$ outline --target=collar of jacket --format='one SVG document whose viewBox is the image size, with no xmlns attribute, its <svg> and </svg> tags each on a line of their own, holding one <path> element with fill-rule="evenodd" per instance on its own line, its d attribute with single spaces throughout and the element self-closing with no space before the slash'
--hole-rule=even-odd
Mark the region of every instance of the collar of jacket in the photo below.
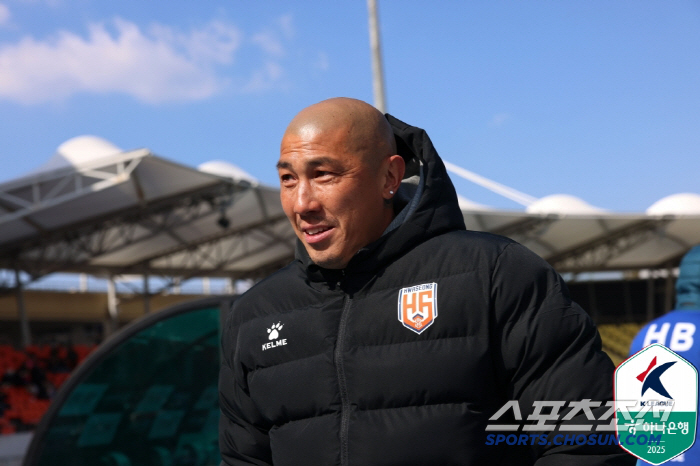
<svg viewBox="0 0 700 466">
<path fill-rule="evenodd" d="M 418 244 L 434 236 L 453 230 L 466 229 L 462 213 L 459 207 L 456 192 L 442 161 L 424 130 L 407 124 L 386 113 L 386 117 L 393 129 L 397 144 L 397 151 L 406 161 L 406 173 L 404 178 L 416 175 L 422 161 L 424 169 L 425 182 L 422 194 L 415 211 L 397 228 L 385 234 L 377 240 L 358 251 L 344 270 L 331 270 L 320 267 L 313 263 L 301 242 L 297 239 L 296 252 L 296 259 L 305 270 L 309 281 L 336 284 L 345 276 L 353 274 L 373 273 Z"/>
</svg>

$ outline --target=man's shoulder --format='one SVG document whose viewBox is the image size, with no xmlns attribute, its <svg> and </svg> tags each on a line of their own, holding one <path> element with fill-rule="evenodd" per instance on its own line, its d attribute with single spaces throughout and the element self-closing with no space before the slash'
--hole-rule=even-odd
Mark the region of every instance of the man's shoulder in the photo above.
<svg viewBox="0 0 700 466">
<path fill-rule="evenodd" d="M 250 314 L 248 313 L 258 314 L 266 309 L 274 309 L 278 308 L 280 302 L 288 297 L 292 291 L 298 288 L 304 281 L 300 273 L 299 264 L 295 261 L 273 273 L 253 286 L 239 297 L 236 300 L 233 306 L 233 312 Z"/>
<path fill-rule="evenodd" d="M 509 245 L 518 243 L 509 238 L 495 234 L 486 232 L 467 230 L 453 230 L 434 237 L 423 244 L 451 248 L 458 248 L 462 251 L 469 251 L 480 252 L 489 254 L 498 255 Z"/>
<path fill-rule="evenodd" d="M 449 251 L 449 257 L 456 261 L 460 261 L 466 264 L 470 264 L 475 267 L 485 267 L 491 271 L 499 264 L 507 269 L 513 264 L 526 264 L 530 267 L 545 270 L 551 268 L 546 261 L 523 245 L 509 238 L 496 234 L 485 232 L 465 230 L 455 230 L 434 237 L 422 244 L 422 254 L 436 257 L 440 257 L 440 251 Z"/>
</svg>

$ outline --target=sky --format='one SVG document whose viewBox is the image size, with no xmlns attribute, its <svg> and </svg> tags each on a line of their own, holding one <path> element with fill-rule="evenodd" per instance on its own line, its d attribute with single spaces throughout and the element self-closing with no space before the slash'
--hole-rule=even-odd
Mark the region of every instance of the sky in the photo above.
<svg viewBox="0 0 700 466">
<path fill-rule="evenodd" d="M 378 0 L 388 113 L 426 130 L 443 159 L 537 198 L 560 193 L 572 194 L 595 206 L 618 212 L 642 212 L 661 197 L 684 192 L 700 193 L 700 2 L 696 1 L 450 1 Z M 192 167 L 213 159 L 231 162 L 267 184 L 277 185 L 276 164 L 281 136 L 290 119 L 304 107 L 330 97 L 345 96 L 373 102 L 366 1 L 328 1 L 146 0 L 0 0 L 0 182 L 25 174 L 48 160 L 62 142 L 80 135 L 97 135 L 126 150 L 146 147 L 158 155 Z M 504 209 L 522 209 L 520 205 L 453 176 L 459 194 L 476 202 Z"/>
</svg>

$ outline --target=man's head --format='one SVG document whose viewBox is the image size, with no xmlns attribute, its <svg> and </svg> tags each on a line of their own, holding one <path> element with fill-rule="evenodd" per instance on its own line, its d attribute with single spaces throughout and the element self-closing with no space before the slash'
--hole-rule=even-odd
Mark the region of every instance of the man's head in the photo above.
<svg viewBox="0 0 700 466">
<path fill-rule="evenodd" d="M 358 250 L 380 237 L 393 218 L 392 200 L 401 182 L 405 168 L 403 158 L 397 155 L 393 132 L 387 121 L 379 111 L 365 102 L 347 98 L 334 98 L 315 104 L 301 111 L 290 123 L 282 139 L 280 157 L 277 165 L 280 179 L 282 207 L 314 263 L 326 268 L 343 269 Z"/>
</svg>

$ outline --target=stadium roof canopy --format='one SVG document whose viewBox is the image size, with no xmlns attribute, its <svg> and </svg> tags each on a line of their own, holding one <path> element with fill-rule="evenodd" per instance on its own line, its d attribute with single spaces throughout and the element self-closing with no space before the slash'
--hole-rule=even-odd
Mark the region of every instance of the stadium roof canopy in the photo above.
<svg viewBox="0 0 700 466">
<path fill-rule="evenodd" d="M 196 170 L 154 155 L 146 149 L 124 151 L 101 139 L 89 135 L 68 140 L 44 166 L 26 176 L 0 184 L 0 268 L 21 270 L 36 278 L 56 271 L 114 275 L 129 273 L 188 277 L 195 276 L 256 277 L 266 275 L 293 257 L 294 235 L 281 209 L 277 190 L 264 186 L 235 166 L 222 162 L 209 162 Z"/>
<path fill-rule="evenodd" d="M 97 137 L 83 136 L 65 142 L 50 161 L 29 175 L 0 184 L 0 268 L 22 270 L 34 278 L 60 271 L 115 275 L 126 274 L 160 275 L 184 279 L 196 276 L 222 276 L 234 278 L 261 278 L 292 259 L 295 236 L 282 211 L 277 189 L 263 186 L 239 168 L 225 162 L 209 162 L 195 169 L 156 156 L 146 149 L 124 151 Z M 507 211 L 485 207 L 462 198 L 460 202 L 468 228 L 502 234 L 520 242 L 549 261 L 559 272 L 574 272 L 668 267 L 677 264 L 681 256 L 693 245 L 700 243 L 700 195 L 683 193 L 660 200 L 642 214 L 620 214 L 604 211 L 570 195 L 558 195 L 537 199 L 491 181 L 446 162 L 449 170 L 527 206 L 524 211 Z"/>
<path fill-rule="evenodd" d="M 493 209 L 460 197 L 460 205 L 468 229 L 487 231 L 507 236 L 526 246 L 548 261 L 561 273 L 568 272 L 666 268 L 678 265 L 681 257 L 693 246 L 700 243 L 700 195 L 692 193 L 675 194 L 662 199 L 650 206 L 645 213 L 633 214 L 614 213 L 591 205 L 580 199 L 566 194 L 552 195 L 537 199 L 487 179 L 446 161 L 447 169 L 455 174 L 525 206 L 525 211 L 506 211 Z"/>
<path fill-rule="evenodd" d="M 616 214 L 604 212 L 594 213 L 572 213 L 565 211 L 527 212 L 462 209 L 468 229 L 488 231 L 507 236 L 521 243 L 545 259 L 561 273 L 572 272 L 665 268 L 678 265 L 681 257 L 695 244 L 700 244 L 700 213 L 692 215 L 674 214 Z"/>
</svg>

